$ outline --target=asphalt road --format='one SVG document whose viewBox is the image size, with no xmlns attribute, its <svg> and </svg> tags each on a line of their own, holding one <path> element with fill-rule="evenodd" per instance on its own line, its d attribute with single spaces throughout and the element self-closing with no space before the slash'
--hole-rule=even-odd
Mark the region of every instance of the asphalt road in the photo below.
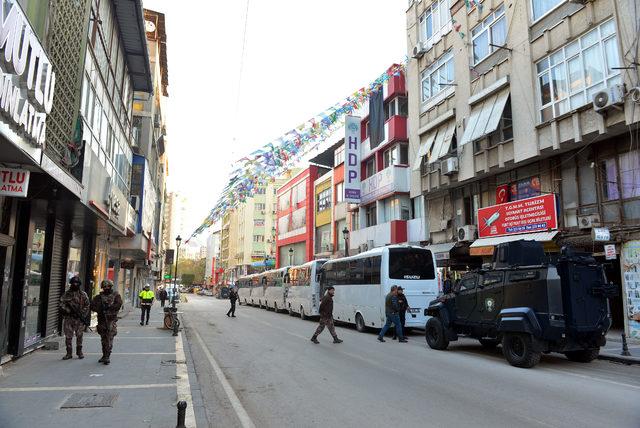
<svg viewBox="0 0 640 428">
<path fill-rule="evenodd" d="M 234 318 L 225 317 L 229 301 L 189 295 L 189 302 L 181 304 L 189 354 L 193 364 L 192 388 L 198 426 L 249 427 L 386 427 L 390 426 L 451 427 L 475 426 L 480 427 L 640 427 L 640 367 L 601 361 L 584 364 L 570 362 L 561 355 L 549 354 L 533 369 L 515 368 L 506 363 L 499 349 L 486 351 L 476 341 L 466 340 L 452 343 L 447 351 L 437 351 L 427 348 L 423 335 L 413 334 L 406 345 L 387 339 L 387 343 L 378 343 L 374 332 L 362 334 L 349 327 L 338 327 L 337 331 L 344 343 L 334 345 L 326 329 L 320 337 L 321 344 L 315 345 L 309 341 L 317 323 L 240 305 Z"/>
</svg>

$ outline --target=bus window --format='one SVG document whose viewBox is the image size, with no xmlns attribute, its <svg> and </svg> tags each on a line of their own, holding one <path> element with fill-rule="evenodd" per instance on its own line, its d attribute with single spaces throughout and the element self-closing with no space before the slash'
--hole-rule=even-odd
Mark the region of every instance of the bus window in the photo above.
<svg viewBox="0 0 640 428">
<path fill-rule="evenodd" d="M 389 248 L 389 279 L 420 280 L 435 279 L 435 269 L 432 254 L 429 250 L 421 250 L 410 248 Z"/>
<path fill-rule="evenodd" d="M 381 256 L 375 256 L 364 259 L 364 283 L 371 285 L 376 285 L 381 283 L 380 278 L 380 274 Z"/>
</svg>

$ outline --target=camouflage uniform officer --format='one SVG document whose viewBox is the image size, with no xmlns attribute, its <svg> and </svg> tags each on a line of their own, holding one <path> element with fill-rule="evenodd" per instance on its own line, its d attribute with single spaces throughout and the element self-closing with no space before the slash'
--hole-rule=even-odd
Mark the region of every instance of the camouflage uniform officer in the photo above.
<svg viewBox="0 0 640 428">
<path fill-rule="evenodd" d="M 60 308 L 63 319 L 63 329 L 65 337 L 66 353 L 62 360 L 67 360 L 72 358 L 72 340 L 75 333 L 76 339 L 76 352 L 79 359 L 85 358 L 82 351 L 83 341 L 83 335 L 85 328 L 88 324 L 90 319 L 89 300 L 88 296 L 84 291 L 80 290 L 81 280 L 76 275 L 69 280 L 70 288 L 61 296 Z"/>
<path fill-rule="evenodd" d="M 113 282 L 109 280 L 104 280 L 101 284 L 102 292 L 93 298 L 91 305 L 91 310 L 97 312 L 98 318 L 97 331 L 101 337 L 103 357 L 98 362 L 102 362 L 107 366 L 110 362 L 110 356 L 112 348 L 113 340 L 117 333 L 117 314 L 122 305 L 122 299 L 118 292 L 113 291 Z"/>
</svg>

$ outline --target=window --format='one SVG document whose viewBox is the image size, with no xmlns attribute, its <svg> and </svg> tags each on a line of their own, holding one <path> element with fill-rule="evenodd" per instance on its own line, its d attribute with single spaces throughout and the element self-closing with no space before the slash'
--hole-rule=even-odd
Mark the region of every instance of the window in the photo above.
<svg viewBox="0 0 640 428">
<path fill-rule="evenodd" d="M 266 193 L 266 188 L 262 187 L 258 187 L 256 190 L 256 194 L 261 195 L 265 195 Z"/>
<path fill-rule="evenodd" d="M 461 279 L 458 285 L 458 290 L 461 291 L 467 290 L 474 289 L 476 285 L 476 279 L 477 279 L 475 275 L 473 275 L 473 276 Z"/>
<path fill-rule="evenodd" d="M 436 0 L 427 8 L 419 20 L 420 32 L 420 40 L 428 46 L 432 45 L 437 42 L 441 38 L 443 34 L 450 30 L 451 22 L 450 6 L 449 4 L 450 0 Z"/>
<path fill-rule="evenodd" d="M 619 156 L 620 181 L 622 193 L 622 198 L 626 199 L 629 198 L 634 198 L 640 196 L 640 151 L 630 151 Z"/>
<path fill-rule="evenodd" d="M 490 134 L 488 137 L 488 143 L 489 147 L 493 147 L 502 142 L 508 141 L 513 139 L 513 131 L 512 118 L 511 103 L 509 98 L 506 105 L 499 123 L 498 128 L 495 132 Z"/>
<path fill-rule="evenodd" d="M 566 0 L 531 0 L 532 10 L 532 16 L 534 21 L 539 19 L 553 9 Z"/>
<path fill-rule="evenodd" d="M 614 20 L 609 20 L 576 40 L 543 59 L 536 64 L 538 76 L 538 89 L 540 108 L 540 120 L 544 122 L 587 104 L 591 102 L 595 93 L 611 85 L 621 83 L 620 71 L 613 68 L 620 66 L 615 25 Z"/>
<path fill-rule="evenodd" d="M 337 166 L 343 163 L 344 163 L 345 157 L 345 149 L 344 145 L 342 145 L 335 151 L 334 156 L 334 166 Z"/>
<path fill-rule="evenodd" d="M 341 182 L 335 185 L 335 198 L 336 204 L 344 201 L 344 182 Z"/>
<path fill-rule="evenodd" d="M 427 250 L 420 250 L 409 248 L 389 248 L 389 279 L 419 280 L 435 279 L 435 268 L 431 251 Z"/>
<path fill-rule="evenodd" d="M 259 211 L 264 211 L 266 207 L 265 203 L 256 203 L 255 205 L 255 209 Z"/>
<path fill-rule="evenodd" d="M 388 149 L 383 152 L 383 169 L 388 167 L 392 165 L 408 165 L 408 145 L 404 144 L 400 144 Z"/>
<path fill-rule="evenodd" d="M 366 207 L 365 209 L 366 227 L 376 226 L 377 222 L 377 208 L 375 203 Z"/>
<path fill-rule="evenodd" d="M 262 235 L 253 235 L 253 242 L 260 243 L 264 242 L 264 236 Z"/>
<path fill-rule="evenodd" d="M 331 208 L 331 189 L 330 187 L 326 189 L 317 194 L 317 198 L 316 202 L 317 206 L 317 211 L 320 212 L 325 210 Z"/>
<path fill-rule="evenodd" d="M 424 70 L 421 74 L 421 98 L 422 102 L 425 102 L 450 86 L 454 81 L 454 71 L 453 54 L 451 50 L 441 56 L 438 60 L 433 62 L 431 66 Z"/>
<path fill-rule="evenodd" d="M 498 284 L 502 283 L 504 273 L 502 272 L 494 272 L 490 273 L 484 274 L 483 279 L 483 286 L 495 285 Z"/>
<path fill-rule="evenodd" d="M 399 97 L 397 98 L 398 104 L 398 113 L 400 116 L 407 117 L 408 115 L 408 98 L 406 97 Z"/>
<path fill-rule="evenodd" d="M 287 210 L 290 206 L 290 201 L 291 193 L 290 191 L 286 191 L 286 192 L 279 196 L 278 199 L 278 209 L 281 211 Z"/>
<path fill-rule="evenodd" d="M 365 178 L 368 178 L 372 176 L 376 173 L 375 162 L 375 157 L 373 156 L 366 160 L 365 167 Z"/>
<path fill-rule="evenodd" d="M 506 21 L 504 5 L 500 5 L 496 10 L 475 27 L 471 30 L 473 49 L 473 63 L 477 64 L 496 50 L 500 48 L 496 46 L 503 46 L 506 42 Z"/>
<path fill-rule="evenodd" d="M 396 108 L 396 100 L 395 99 L 388 101 L 384 106 L 384 118 L 385 122 L 389 120 L 391 117 L 395 116 L 397 111 Z"/>
</svg>

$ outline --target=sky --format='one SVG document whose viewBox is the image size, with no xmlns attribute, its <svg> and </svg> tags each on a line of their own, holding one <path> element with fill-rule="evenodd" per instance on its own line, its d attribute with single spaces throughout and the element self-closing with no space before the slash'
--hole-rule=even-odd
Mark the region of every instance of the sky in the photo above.
<svg viewBox="0 0 640 428">
<path fill-rule="evenodd" d="M 166 101 L 167 149 L 169 160 L 168 190 L 183 193 L 189 200 L 189 218 L 185 222 L 192 232 L 199 225 L 214 205 L 227 181 L 233 162 L 271 141 L 371 82 L 394 63 L 401 62 L 406 54 L 406 0 L 332 0 L 316 1 L 294 0 L 182 0 L 143 0 L 143 7 L 164 13 L 166 20 L 169 96 Z M 247 33 L 243 29 L 248 3 Z"/>
</svg>

